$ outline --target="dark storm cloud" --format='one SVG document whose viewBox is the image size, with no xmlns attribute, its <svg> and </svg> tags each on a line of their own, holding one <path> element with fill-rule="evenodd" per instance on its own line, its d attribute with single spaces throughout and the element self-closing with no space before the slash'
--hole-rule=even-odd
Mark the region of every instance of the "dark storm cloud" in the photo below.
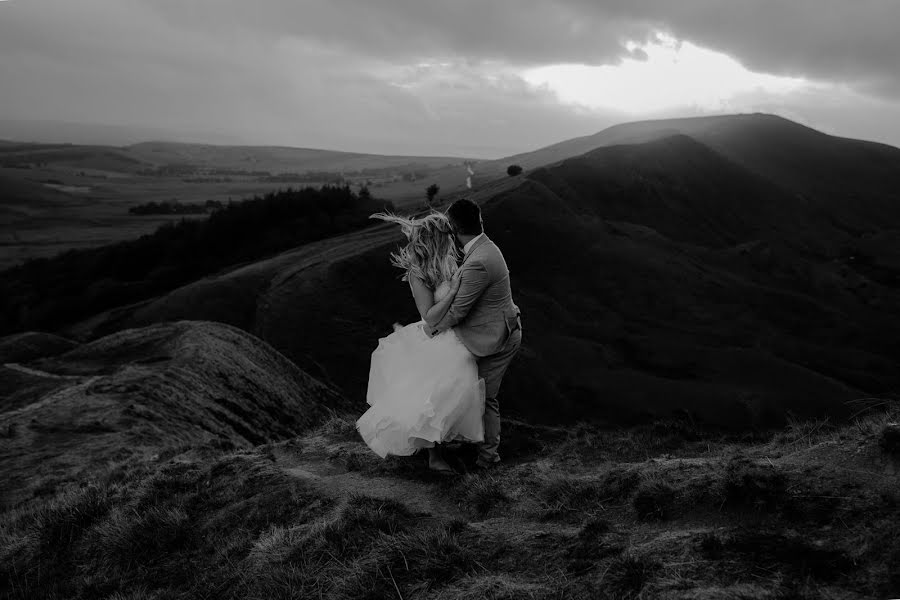
<svg viewBox="0 0 900 600">
<path fill-rule="evenodd" d="M 605 7 L 618 18 L 633 18 L 666 29 L 676 36 L 734 56 L 750 69 L 771 74 L 797 76 L 856 84 L 870 89 L 900 93 L 900 3 L 893 0 L 858 0 L 850 2 L 842 0 L 749 0 L 741 2 L 723 2 L 712 0 L 644 1 L 610 0 Z M 588 12 L 600 5 L 587 0 L 577 0 Z"/>
<path fill-rule="evenodd" d="M 900 0 L 812 0 L 728 2 L 705 0 L 305 0 L 12 0 L 0 4 L 0 118 L 47 118 L 154 126 L 234 134 L 250 141 L 377 151 L 481 154 L 511 153 L 595 131 L 627 117 L 610 113 L 589 113 L 561 105 L 549 91 L 530 89 L 519 77 L 524 68 L 557 63 L 613 64 L 628 54 L 623 43 L 650 39 L 660 31 L 731 55 L 753 70 L 845 84 L 863 95 L 900 99 L 900 77 L 898 73 Z M 879 120 L 874 116 L 842 117 L 848 111 L 896 114 L 895 106 L 868 101 L 809 112 L 810 102 L 822 107 L 823 96 L 797 97 L 781 104 L 791 115 L 816 114 L 823 120 L 809 123 L 850 135 Z M 881 135 L 895 144 L 900 132 Z"/>
<path fill-rule="evenodd" d="M 225 27 L 258 29 L 273 35 L 299 35 L 386 58 L 411 58 L 446 55 L 469 57 L 473 60 L 502 60 L 525 65 L 570 62 L 596 64 L 614 62 L 625 53 L 621 43 L 627 39 L 643 41 L 661 29 L 679 38 L 730 54 L 751 69 L 768 73 L 856 83 L 885 90 L 900 88 L 900 3 L 895 0 L 753 0 L 726 2 L 717 0 L 559 0 L 550 3 L 533 0 L 454 0 L 269 0 L 263 3 L 234 0 L 195 0 L 189 3 L 173 0 L 163 0 L 150 3 L 174 22 L 204 29 Z"/>
<path fill-rule="evenodd" d="M 268 0 L 262 4 L 238 0 L 197 0 L 187 3 L 176 0 L 158 0 L 150 3 L 172 22 L 207 30 L 228 30 L 255 29 L 274 35 L 299 36 L 389 59 L 410 59 L 447 55 L 468 57 L 473 60 L 498 60 L 538 64 L 575 59 L 592 62 L 604 62 L 622 54 L 621 42 L 626 39 L 646 36 L 647 28 L 627 18 L 612 18 L 601 11 L 585 11 L 582 6 L 527 0 L 453 0 Z"/>
</svg>

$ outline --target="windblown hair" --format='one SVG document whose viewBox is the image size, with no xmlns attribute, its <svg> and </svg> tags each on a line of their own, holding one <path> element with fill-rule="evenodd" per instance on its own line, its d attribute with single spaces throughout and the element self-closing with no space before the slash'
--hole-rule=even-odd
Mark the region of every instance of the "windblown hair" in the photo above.
<svg viewBox="0 0 900 600">
<path fill-rule="evenodd" d="M 449 218 L 441 212 L 433 212 L 422 218 L 404 217 L 388 213 L 376 213 L 369 217 L 389 222 L 397 223 L 408 240 L 408 244 L 391 254 L 391 264 L 404 271 L 402 281 L 408 281 L 411 274 L 422 279 L 433 291 L 441 282 L 450 280 L 457 269 L 458 252 L 456 248 Z"/>
</svg>

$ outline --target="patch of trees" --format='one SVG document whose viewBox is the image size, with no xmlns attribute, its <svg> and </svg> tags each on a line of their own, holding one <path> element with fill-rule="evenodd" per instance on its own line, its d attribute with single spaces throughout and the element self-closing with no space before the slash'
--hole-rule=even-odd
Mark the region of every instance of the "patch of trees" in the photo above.
<svg viewBox="0 0 900 600">
<path fill-rule="evenodd" d="M 319 188 L 289 189 L 238 202 L 230 202 L 205 219 L 181 220 L 163 225 L 154 232 L 138 239 L 91 249 L 71 250 L 52 258 L 35 259 L 0 273 L 0 335 L 32 329 L 50 331 L 110 308 L 150 298 L 235 264 L 260 259 L 303 244 L 371 225 L 369 214 L 391 208 L 390 204 L 373 199 L 367 191 L 358 195 L 347 186 L 323 186 Z"/>
<path fill-rule="evenodd" d="M 426 195 L 427 203 L 430 207 L 441 188 L 436 184 L 431 184 L 426 190 Z"/>
<path fill-rule="evenodd" d="M 423 178 L 427 176 L 427 172 L 421 171 L 410 171 L 401 173 L 401 180 L 408 182 L 413 182 Z"/>
<path fill-rule="evenodd" d="M 169 202 L 164 201 L 158 203 L 153 201 L 129 208 L 129 213 L 136 215 L 160 215 L 183 214 L 202 214 L 222 209 L 224 205 L 221 201 L 213 200 L 208 200 L 204 203 L 183 203 L 175 201 Z"/>
<path fill-rule="evenodd" d="M 259 181 L 265 182 L 286 183 L 314 183 L 336 185 L 344 183 L 344 176 L 340 173 L 325 171 L 307 171 L 303 173 L 284 172 L 259 178 Z"/>
<path fill-rule="evenodd" d="M 142 169 L 137 173 L 141 175 L 167 177 L 183 177 L 197 174 L 201 170 L 197 166 L 189 164 L 167 164 L 152 168 Z"/>
<path fill-rule="evenodd" d="M 229 183 L 233 182 L 232 177 L 190 177 L 188 178 L 182 178 L 182 182 L 187 183 Z"/>
<path fill-rule="evenodd" d="M 523 168 L 519 165 L 514 164 L 507 167 L 507 174 L 510 176 L 517 176 L 523 172 Z"/>
</svg>

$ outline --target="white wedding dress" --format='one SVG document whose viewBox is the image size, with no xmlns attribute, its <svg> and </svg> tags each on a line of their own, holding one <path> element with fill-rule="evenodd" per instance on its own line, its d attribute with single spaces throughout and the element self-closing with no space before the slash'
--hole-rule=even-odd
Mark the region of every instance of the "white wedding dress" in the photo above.
<svg viewBox="0 0 900 600">
<path fill-rule="evenodd" d="M 389 455 L 411 456 L 417 449 L 433 447 L 437 443 L 452 441 L 483 442 L 484 382 L 478 377 L 476 360 L 451 329 L 429 339 L 423 328 L 424 320 L 401 327 L 395 324 L 395 331 L 379 341 L 377 349 L 372 353 L 366 402 L 371 406 L 357 421 L 356 426 L 363 439 L 374 452 L 383 458 Z M 435 302 L 445 297 L 450 285 L 444 281 L 435 292 Z"/>
</svg>

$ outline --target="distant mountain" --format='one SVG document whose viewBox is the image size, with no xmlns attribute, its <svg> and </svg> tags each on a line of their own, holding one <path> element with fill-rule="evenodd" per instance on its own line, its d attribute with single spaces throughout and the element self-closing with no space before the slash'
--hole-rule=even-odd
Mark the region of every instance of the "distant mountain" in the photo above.
<svg viewBox="0 0 900 600">
<path fill-rule="evenodd" d="M 188 132 L 159 128 L 88 123 L 81 123 L 53 120 L 26 120 L 0 119 L 0 138 L 20 142 L 47 143 L 65 143 L 81 145 L 101 145 L 122 146 L 148 140 L 161 139 L 184 142 L 193 142 L 202 141 L 221 144 L 238 143 L 238 140 L 225 135 L 203 132 Z"/>
<path fill-rule="evenodd" d="M 0 167 L 25 164 L 39 164 L 126 173 L 135 173 L 158 167 L 175 167 L 191 170 L 224 170 L 240 172 L 265 172 L 272 175 L 284 173 L 297 174 L 326 172 L 366 175 L 372 178 L 399 177 L 402 173 L 418 178 L 435 169 L 461 166 L 467 160 L 459 157 L 423 156 L 397 156 L 356 153 L 317 149 L 272 146 L 218 145 L 153 141 L 121 146 L 110 144 L 43 143 L 4 141 L 0 143 Z"/>
<path fill-rule="evenodd" d="M 279 146 L 233 146 L 190 144 L 163 142 L 145 142 L 130 146 L 125 149 L 129 155 L 144 162 L 163 164 L 189 164 L 201 167 L 238 169 L 247 171 L 258 170 L 303 172 L 310 171 L 354 172 L 369 169 L 414 168 L 431 169 L 461 163 L 464 159 L 457 157 L 405 156 L 392 156 Z"/>
<path fill-rule="evenodd" d="M 753 172 L 795 193 L 837 194 L 890 189 L 900 187 L 900 175 L 894 166 L 900 158 L 900 149 L 883 144 L 831 136 L 775 115 L 756 113 L 748 114 L 644 121 L 615 125 L 595 134 L 571 139 L 532 151 L 492 161 L 480 161 L 475 166 L 477 183 L 506 176 L 506 167 L 516 163 L 527 171 L 581 155 L 598 148 L 616 145 L 645 143 L 678 134 L 687 135 Z M 445 194 L 465 193 L 465 175 L 459 168 L 432 174 L 430 178 L 440 185 Z"/>
</svg>

